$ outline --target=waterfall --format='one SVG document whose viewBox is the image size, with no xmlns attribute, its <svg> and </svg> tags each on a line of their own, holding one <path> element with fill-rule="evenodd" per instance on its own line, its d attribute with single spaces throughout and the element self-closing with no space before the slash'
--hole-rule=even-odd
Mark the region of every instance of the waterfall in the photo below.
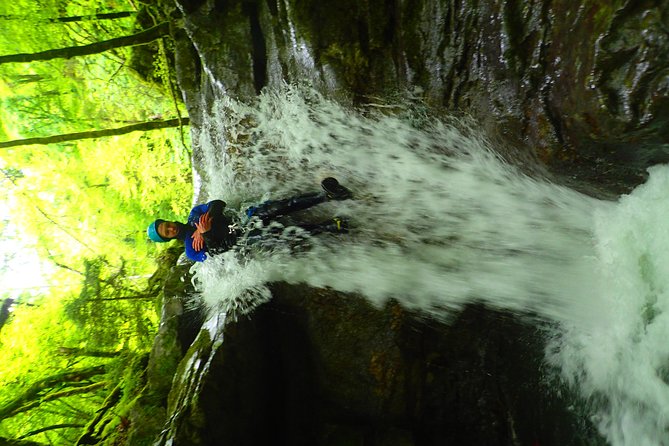
<svg viewBox="0 0 669 446">
<path fill-rule="evenodd" d="M 248 255 L 233 250 L 194 266 L 195 280 L 204 302 L 225 312 L 247 312 L 271 297 L 265 283 L 279 280 L 358 293 L 380 306 L 392 297 L 417 312 L 443 319 L 466 303 L 475 302 L 548 323 L 554 329 L 547 339 L 546 361 L 592 405 L 592 415 L 607 441 L 615 445 L 663 444 L 669 424 L 669 360 L 668 281 L 662 273 L 669 270 L 669 238 L 663 224 L 669 214 L 669 169 L 654 167 L 648 182 L 616 203 L 598 200 L 540 178 L 532 178 L 503 158 L 473 124 L 443 116 L 411 100 L 354 110 L 327 99 L 307 88 L 288 87 L 263 93 L 254 104 L 243 104 L 222 95 L 197 138 L 207 187 L 200 198 L 222 198 L 241 219 L 246 206 L 271 198 L 284 198 L 297 193 L 318 190 L 320 179 L 332 175 L 354 192 L 354 200 L 328 202 L 294 217 L 294 221 L 315 222 L 337 215 L 349 218 L 351 233 L 312 236 L 297 250 L 290 242 Z"/>
</svg>

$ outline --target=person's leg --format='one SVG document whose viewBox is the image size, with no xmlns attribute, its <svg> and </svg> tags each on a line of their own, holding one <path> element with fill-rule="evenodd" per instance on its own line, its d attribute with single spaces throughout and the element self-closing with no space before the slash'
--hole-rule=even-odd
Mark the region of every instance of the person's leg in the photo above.
<svg viewBox="0 0 669 446">
<path fill-rule="evenodd" d="M 279 200 L 270 200 L 262 203 L 256 207 L 251 207 L 247 209 L 246 213 L 248 217 L 257 217 L 266 223 L 275 218 L 312 207 L 326 201 L 328 197 L 323 193 L 310 193 Z"/>
<path fill-rule="evenodd" d="M 329 200 L 345 200 L 352 197 L 351 191 L 343 186 L 334 178 L 328 177 L 321 182 L 322 192 L 309 193 L 281 200 L 269 200 L 255 207 L 249 207 L 246 211 L 246 215 L 250 218 L 254 216 L 258 217 L 265 223 L 275 218 L 312 207 Z"/>
<path fill-rule="evenodd" d="M 348 221 L 342 218 L 338 217 L 333 218 L 325 221 L 318 224 L 303 224 L 295 225 L 306 231 L 311 235 L 316 235 L 324 232 L 337 233 L 348 233 L 349 228 Z"/>
</svg>

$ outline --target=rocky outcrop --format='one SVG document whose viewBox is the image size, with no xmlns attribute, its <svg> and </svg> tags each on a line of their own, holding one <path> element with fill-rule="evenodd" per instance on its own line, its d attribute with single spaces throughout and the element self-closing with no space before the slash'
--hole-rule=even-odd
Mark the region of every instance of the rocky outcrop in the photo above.
<svg viewBox="0 0 669 446">
<path fill-rule="evenodd" d="M 364 102 L 371 96 L 389 97 L 407 89 L 433 106 L 475 116 L 500 142 L 517 148 L 518 158 L 547 165 L 556 175 L 614 193 L 628 190 L 643 180 L 645 167 L 669 158 L 669 33 L 667 27 L 669 3 L 656 0 L 574 1 L 460 0 L 357 0 L 321 1 L 177 0 L 184 26 L 174 26 L 180 82 L 195 135 L 216 94 L 223 93 L 247 99 L 265 87 L 307 78 L 320 90 L 352 102 Z M 151 402 L 158 408 L 154 430 L 163 445 L 254 445 L 258 444 L 325 445 L 412 445 L 457 444 L 522 445 L 603 444 L 566 389 L 551 381 L 544 369 L 542 331 L 515 316 L 472 305 L 446 321 L 428 320 L 391 302 L 376 309 L 357 296 L 274 283 L 272 300 L 247 317 L 231 323 L 214 314 L 201 325 L 198 312 L 185 312 L 183 293 L 169 297 L 148 373 Z"/>
<path fill-rule="evenodd" d="M 542 372 L 543 344 L 536 329 L 506 314 L 489 311 L 479 306 L 470 306 L 447 323 L 426 320 L 391 301 L 383 308 L 374 308 L 362 297 L 275 283 L 272 299 L 249 316 L 226 324 L 217 313 L 209 317 L 179 366 L 169 398 L 169 423 L 160 440 L 162 445 L 337 445 L 392 446 L 459 444 L 516 445 L 603 444 L 576 408 L 567 409 L 570 396 L 561 386 L 553 387 Z"/>
<path fill-rule="evenodd" d="M 668 3 L 659 1 L 618 0 L 611 2 L 557 0 L 524 2 L 503 0 L 343 0 L 335 2 L 309 1 L 304 2 L 223 0 L 192 1 L 180 0 L 186 32 L 197 51 L 198 64 L 231 95 L 249 98 L 265 86 L 308 79 L 322 90 L 358 101 L 408 88 L 436 106 L 473 115 L 504 140 L 552 168 L 555 172 L 607 187 L 619 193 L 643 181 L 646 166 L 669 160 L 669 60 L 665 55 L 669 52 Z"/>
</svg>

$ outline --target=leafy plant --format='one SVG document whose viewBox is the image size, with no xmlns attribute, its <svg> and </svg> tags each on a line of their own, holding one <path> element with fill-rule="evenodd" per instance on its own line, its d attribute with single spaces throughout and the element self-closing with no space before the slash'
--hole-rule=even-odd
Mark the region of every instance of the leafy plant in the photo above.
<svg viewBox="0 0 669 446">
<path fill-rule="evenodd" d="M 121 379 L 118 373 L 87 376 L 75 380 L 65 379 L 90 368 L 118 369 L 127 358 L 142 357 L 149 349 L 157 323 L 155 286 L 149 280 L 155 268 L 154 259 L 163 248 L 147 241 L 145 227 L 157 216 L 176 219 L 187 213 L 192 194 L 190 155 L 181 129 L 169 128 L 142 133 L 137 132 L 106 138 L 0 149 L 2 196 L 25 249 L 34 249 L 53 266 L 48 288 L 38 296 L 15 295 L 11 313 L 0 330 L 0 387 L 0 408 L 9 408 L 0 420 L 0 438 L 22 438 L 52 444 L 75 444 L 82 433 L 84 421 L 92 418 Z M 89 56 L 21 64 L 0 64 L 0 107 L 3 118 L 0 133 L 1 140 L 28 138 L 112 128 L 185 114 L 183 106 L 171 93 L 170 45 L 160 44 L 153 73 L 159 73 L 159 83 L 128 68 L 134 49 L 124 47 Z M 0 46 L 3 54 L 29 53 L 92 43 L 137 33 L 146 27 L 137 23 L 141 11 L 134 11 L 130 2 L 87 0 L 18 0 L 0 3 Z M 31 391 L 36 383 L 49 383 L 37 392 Z"/>
</svg>

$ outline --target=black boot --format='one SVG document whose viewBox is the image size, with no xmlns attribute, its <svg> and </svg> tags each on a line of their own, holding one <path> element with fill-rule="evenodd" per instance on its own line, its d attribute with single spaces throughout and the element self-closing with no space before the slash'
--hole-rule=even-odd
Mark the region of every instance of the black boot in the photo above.
<svg viewBox="0 0 669 446">
<path fill-rule="evenodd" d="M 321 181 L 321 186 L 326 193 L 327 198 L 331 200 L 344 200 L 352 198 L 352 192 L 345 187 L 339 184 L 338 180 L 332 177 L 328 177 Z"/>
</svg>

